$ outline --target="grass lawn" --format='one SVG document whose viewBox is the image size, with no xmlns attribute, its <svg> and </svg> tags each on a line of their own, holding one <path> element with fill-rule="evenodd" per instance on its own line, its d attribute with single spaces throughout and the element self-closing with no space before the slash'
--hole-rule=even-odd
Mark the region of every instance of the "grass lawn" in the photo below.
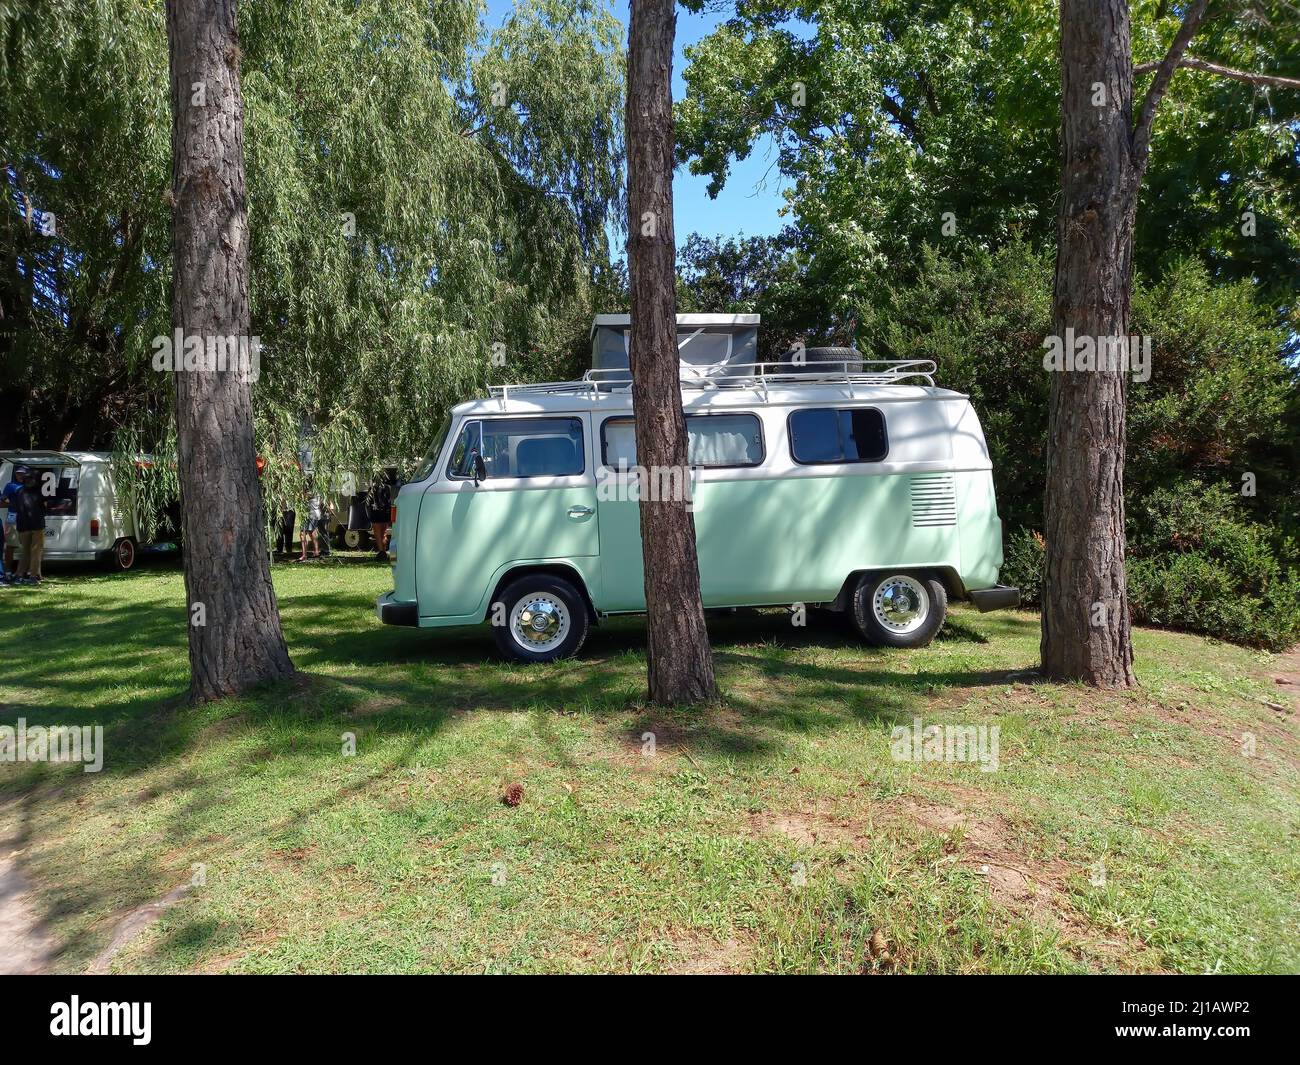
<svg viewBox="0 0 1300 1065">
<path fill-rule="evenodd" d="M 199 884 L 112 958 L 113 972 L 715 971 L 854 972 L 1300 971 L 1300 770 L 1296 720 L 1259 701 L 1282 702 L 1269 656 L 1176 633 L 1136 632 L 1140 691 L 1108 695 L 1020 676 L 1037 662 L 1037 616 L 956 609 L 933 647 L 910 653 L 865 649 L 825 622 L 797 630 L 780 611 L 711 622 L 724 702 L 708 710 L 660 715 L 639 704 L 645 684 L 641 622 L 623 621 L 595 628 L 579 659 L 531 669 L 497 661 L 488 631 L 424 632 L 381 627 L 371 603 L 390 583 L 386 568 L 339 557 L 328 563 L 275 569 L 283 620 L 301 683 L 193 711 L 179 701 L 187 679 L 182 579 L 173 563 L 118 577 L 66 570 L 41 589 L 0 591 L 0 724 L 103 724 L 107 763 L 99 775 L 61 764 L 0 764 L 0 856 L 9 853 L 33 887 L 33 902 L 58 945 L 54 969 L 83 971 L 129 912 L 198 877 Z M 891 729 L 922 723 L 999 727 L 999 767 L 892 759 Z M 515 809 L 499 801 L 511 782 L 525 789 Z M 345 732 L 355 734 L 355 756 L 343 754 Z"/>
</svg>

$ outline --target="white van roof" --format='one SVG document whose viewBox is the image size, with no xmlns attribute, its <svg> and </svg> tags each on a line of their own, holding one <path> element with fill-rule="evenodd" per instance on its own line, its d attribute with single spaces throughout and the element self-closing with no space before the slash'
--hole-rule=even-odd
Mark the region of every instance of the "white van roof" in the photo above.
<svg viewBox="0 0 1300 1065">
<path fill-rule="evenodd" d="M 0 450 L 0 463 L 12 463 L 14 466 L 28 464 L 42 465 L 52 462 L 67 464 L 89 465 L 94 464 L 107 464 L 113 461 L 113 452 L 77 451 L 62 451 L 38 449 L 26 450 L 12 449 L 14 450 Z M 138 462 L 154 462 L 154 455 L 138 454 L 133 457 Z"/>
</svg>

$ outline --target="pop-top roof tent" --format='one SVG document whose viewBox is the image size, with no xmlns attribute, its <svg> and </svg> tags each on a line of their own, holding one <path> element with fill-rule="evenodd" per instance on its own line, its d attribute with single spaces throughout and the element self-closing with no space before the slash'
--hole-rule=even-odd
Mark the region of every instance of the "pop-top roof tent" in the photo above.
<svg viewBox="0 0 1300 1065">
<path fill-rule="evenodd" d="M 681 366 L 697 368 L 707 374 L 727 375 L 727 366 L 757 363 L 757 336 L 760 319 L 759 314 L 678 314 L 676 319 L 679 358 Z M 596 370 L 629 370 L 630 314 L 601 314 L 595 316 L 591 329 L 592 351 L 592 368 Z"/>
</svg>

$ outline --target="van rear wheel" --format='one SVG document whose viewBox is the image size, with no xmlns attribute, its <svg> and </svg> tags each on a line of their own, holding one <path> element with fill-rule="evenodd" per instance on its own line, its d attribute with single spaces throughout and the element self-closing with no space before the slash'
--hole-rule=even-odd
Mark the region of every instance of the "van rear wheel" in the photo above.
<svg viewBox="0 0 1300 1065">
<path fill-rule="evenodd" d="M 137 550 L 135 540 L 129 537 L 124 537 L 116 541 L 111 549 L 106 553 L 105 562 L 109 569 L 118 572 L 124 572 L 134 568 L 137 556 Z"/>
<path fill-rule="evenodd" d="M 946 613 L 946 592 L 942 583 L 931 577 L 903 572 L 866 574 L 861 578 L 853 595 L 851 615 L 858 632 L 870 644 L 887 647 L 912 648 L 927 646 L 942 626 Z"/>
<path fill-rule="evenodd" d="M 580 592 L 568 581 L 548 574 L 522 577 L 508 585 L 492 605 L 489 617 L 499 649 L 509 658 L 526 663 L 547 662 L 575 655 L 586 638 L 589 622 L 586 604 Z"/>
</svg>

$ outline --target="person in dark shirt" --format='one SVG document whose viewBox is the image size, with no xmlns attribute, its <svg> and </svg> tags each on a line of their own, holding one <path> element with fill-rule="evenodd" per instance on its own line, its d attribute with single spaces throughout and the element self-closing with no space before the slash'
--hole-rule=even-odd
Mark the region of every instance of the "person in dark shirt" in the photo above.
<svg viewBox="0 0 1300 1065">
<path fill-rule="evenodd" d="M 41 582 L 46 516 L 50 509 L 37 479 L 28 476 L 13 501 L 20 558 L 15 584 L 37 585 Z"/>
<path fill-rule="evenodd" d="M 375 480 L 368 493 L 367 502 L 367 514 L 377 554 L 377 559 L 386 561 L 388 557 L 389 536 L 391 525 L 392 490 L 394 478 L 390 471 L 384 470 Z"/>
</svg>

